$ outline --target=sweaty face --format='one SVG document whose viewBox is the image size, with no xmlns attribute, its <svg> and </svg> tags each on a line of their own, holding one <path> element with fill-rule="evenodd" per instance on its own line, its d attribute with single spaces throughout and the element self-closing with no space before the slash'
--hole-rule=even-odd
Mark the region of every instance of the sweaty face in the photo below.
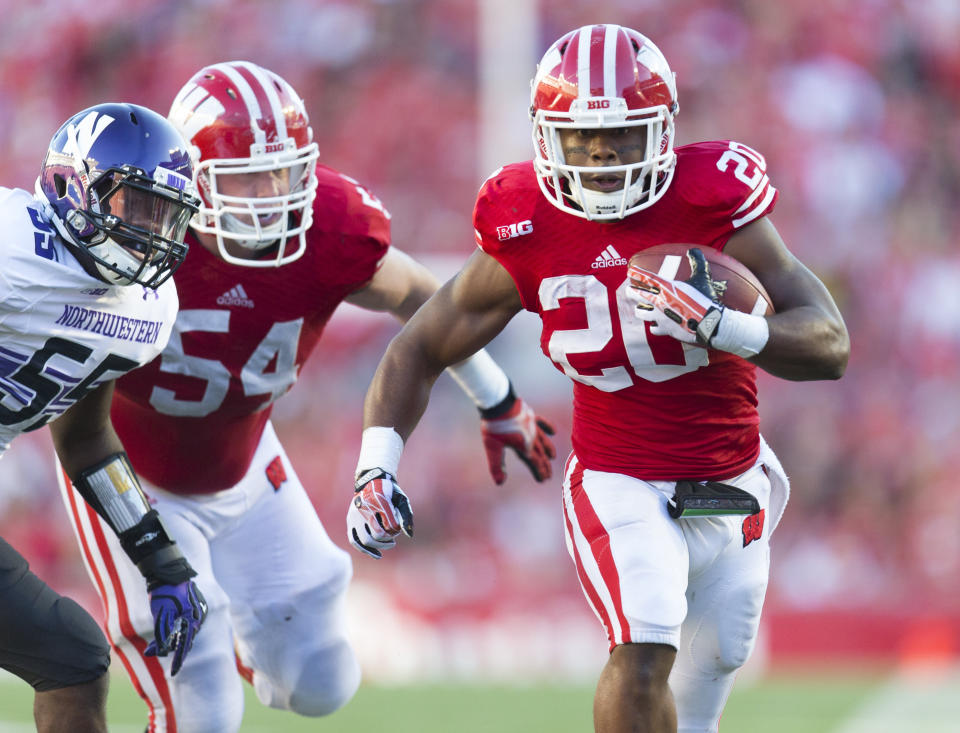
<svg viewBox="0 0 960 733">
<path fill-rule="evenodd" d="M 639 163 L 646 159 L 646 128 L 641 126 L 595 129 L 562 129 L 558 130 L 561 147 L 566 165 L 598 169 L 595 173 L 581 173 L 581 180 L 584 188 L 605 193 L 622 190 L 626 171 L 602 171 L 604 167 L 618 166 Z M 635 172 L 633 176 L 639 176 L 639 172 Z"/>
</svg>

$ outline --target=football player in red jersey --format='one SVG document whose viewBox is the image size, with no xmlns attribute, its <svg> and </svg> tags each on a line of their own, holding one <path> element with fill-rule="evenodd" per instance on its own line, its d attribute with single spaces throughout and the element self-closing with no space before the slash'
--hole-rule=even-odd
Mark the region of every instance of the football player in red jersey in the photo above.
<svg viewBox="0 0 960 733">
<path fill-rule="evenodd" d="M 366 396 L 363 435 L 394 434 L 393 442 L 362 447 L 360 476 L 396 475 L 399 452 L 423 411 L 432 382 L 442 369 L 485 345 L 523 308 L 542 319 L 541 350 L 574 381 L 572 447 L 562 482 L 567 544 L 585 595 L 609 634 L 610 655 L 596 688 L 594 715 L 596 731 L 714 732 L 738 668 L 747 660 L 754 644 L 768 578 L 769 540 L 787 501 L 788 481 L 778 461 L 759 433 L 755 367 L 790 380 L 837 379 L 844 373 L 850 344 L 843 320 L 828 290 L 787 248 L 769 218 L 777 199 L 761 155 L 745 145 L 724 140 L 673 147 L 677 96 L 674 76 L 659 49 L 639 32 L 615 25 L 592 25 L 567 33 L 550 47 L 539 64 L 531 90 L 535 159 L 502 167 L 483 184 L 473 213 L 479 248 L 461 270 L 405 326 L 386 351 Z M 627 267 L 631 254 L 657 244 L 677 242 L 725 251 L 750 269 L 769 292 L 777 313 L 767 316 L 725 308 L 688 284 L 673 281 L 667 266 L 655 273 Z M 377 491 L 362 484 L 348 511 L 348 523 L 387 513 L 362 498 Z M 398 513 L 374 533 L 387 542 L 397 536 L 407 519 Z"/>
<path fill-rule="evenodd" d="M 345 301 L 407 319 L 440 285 L 429 271 L 390 244 L 389 215 L 379 200 L 359 183 L 321 164 L 302 100 L 282 77 L 249 62 L 227 62 L 202 68 L 175 97 L 169 117 L 192 147 L 195 179 L 202 201 L 188 234 L 189 254 L 175 281 L 181 307 L 167 347 L 157 359 L 119 381 L 110 414 L 147 492 L 193 561 L 210 607 L 205 630 L 176 678 L 156 659 L 142 655 L 144 637 L 152 626 L 145 592 L 133 566 L 96 522 L 75 522 L 93 579 L 105 602 L 108 636 L 150 711 L 150 731 L 227 733 L 239 729 L 243 712 L 242 673 L 265 704 L 312 717 L 331 713 L 352 697 L 361 679 L 358 664 L 344 634 L 343 597 L 352 572 L 350 556 L 330 540 L 270 423 L 271 404 L 290 389 L 336 307 Z M 502 480 L 504 449 L 514 449 L 541 480 L 549 476 L 552 451 L 545 422 L 518 419 L 533 412 L 513 395 L 506 376 L 482 350 L 451 369 L 452 375 L 482 410 L 485 445 L 495 476 Z M 350 539 L 375 556 L 379 551 L 359 535 Z"/>
</svg>

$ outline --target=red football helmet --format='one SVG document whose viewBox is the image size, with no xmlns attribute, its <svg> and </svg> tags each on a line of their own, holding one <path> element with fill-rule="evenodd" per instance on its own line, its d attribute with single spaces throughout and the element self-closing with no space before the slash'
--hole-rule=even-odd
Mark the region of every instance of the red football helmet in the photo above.
<svg viewBox="0 0 960 733">
<path fill-rule="evenodd" d="M 303 101 L 289 84 L 273 72 L 244 60 L 209 65 L 196 73 L 176 95 L 168 117 L 190 143 L 196 186 L 203 202 L 191 225 L 198 231 L 216 236 L 221 257 L 234 264 L 257 267 L 279 266 L 297 260 L 307 248 L 305 234 L 312 223 L 312 209 L 317 183 L 315 167 L 318 154 Z M 225 177 L 273 171 L 286 186 L 278 195 L 244 196 L 228 195 L 222 190 Z M 277 244 L 276 257 L 246 259 L 230 255 L 225 248 L 226 239 L 245 249 L 261 250 Z"/>
<path fill-rule="evenodd" d="M 674 129 L 673 119 L 678 110 L 675 76 L 662 53 L 650 40 L 635 30 L 612 24 L 598 24 L 580 28 L 563 36 L 548 49 L 539 64 L 532 84 L 531 113 L 536 152 L 534 161 L 541 189 L 549 201 L 564 211 L 592 220 L 619 219 L 651 206 L 666 192 L 673 175 L 676 157 L 673 151 Z M 645 159 L 639 163 L 609 167 L 611 172 L 625 172 L 626 176 L 622 191 L 600 192 L 583 188 L 581 174 L 595 173 L 596 169 L 566 164 L 558 133 L 561 128 L 586 129 L 635 127 L 642 126 L 647 130 Z"/>
</svg>

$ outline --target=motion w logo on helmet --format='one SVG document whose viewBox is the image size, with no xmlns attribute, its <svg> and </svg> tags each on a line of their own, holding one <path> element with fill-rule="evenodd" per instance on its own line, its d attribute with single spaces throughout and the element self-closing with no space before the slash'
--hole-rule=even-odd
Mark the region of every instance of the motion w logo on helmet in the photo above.
<svg viewBox="0 0 960 733">
<path fill-rule="evenodd" d="M 268 119 L 264 118 L 255 119 L 256 126 L 264 133 L 267 141 L 277 141 L 279 137 L 277 129 L 276 119 L 272 117 Z"/>
<path fill-rule="evenodd" d="M 67 133 L 67 142 L 64 148 L 64 152 L 82 159 L 88 157 L 91 148 L 106 128 L 113 122 L 114 118 L 108 115 L 103 115 L 91 110 L 78 124 L 70 124 Z"/>
</svg>

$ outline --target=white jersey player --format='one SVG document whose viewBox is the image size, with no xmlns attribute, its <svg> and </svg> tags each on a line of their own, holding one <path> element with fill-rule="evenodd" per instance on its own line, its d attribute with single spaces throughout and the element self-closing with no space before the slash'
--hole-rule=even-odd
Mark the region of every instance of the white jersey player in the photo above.
<svg viewBox="0 0 960 733">
<path fill-rule="evenodd" d="M 5 224 L 4 245 L 0 252 L 0 300 L 3 304 L 0 379 L 3 391 L 0 401 L 0 451 L 6 448 L 17 434 L 39 428 L 56 417 L 87 392 L 152 359 L 168 341 L 178 308 L 176 290 L 171 279 L 152 290 L 141 284 L 126 286 L 94 281 L 59 235 L 34 196 L 24 190 L 0 188 L 0 218 Z"/>
<path fill-rule="evenodd" d="M 150 654 L 171 657 L 171 670 L 177 672 L 206 614 L 204 598 L 190 578 L 196 575 L 146 500 L 108 417 L 114 379 L 152 359 L 168 342 L 179 304 L 170 276 L 184 259 L 186 225 L 197 204 L 191 190 L 191 168 L 182 137 L 166 120 L 150 110 L 131 104 L 101 104 L 72 116 L 53 137 L 33 195 L 21 189 L 0 188 L 0 359 L 0 455 L 17 435 L 49 424 L 58 456 L 90 510 L 103 518 L 147 583 L 154 626 Z M 65 720 L 73 731 L 106 731 L 105 700 L 109 646 L 93 619 L 74 602 L 58 595 L 29 570 L 26 560 L 0 539 L 0 664 L 32 685 L 36 691 L 35 716 L 38 731 L 61 730 Z"/>
</svg>

